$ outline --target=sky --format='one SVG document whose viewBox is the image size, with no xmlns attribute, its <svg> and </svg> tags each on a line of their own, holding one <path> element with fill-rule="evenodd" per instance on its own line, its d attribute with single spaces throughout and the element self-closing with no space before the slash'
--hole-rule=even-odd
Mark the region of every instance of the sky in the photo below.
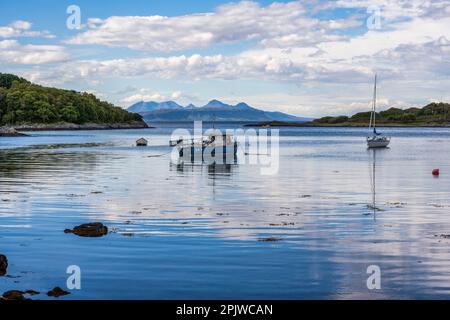
<svg viewBox="0 0 450 320">
<path fill-rule="evenodd" d="M 433 101 L 450 101 L 450 0 L 385 0 L 235 1 L 123 0 L 97 1 L 73 0 L 10 1 L 0 0 L 0 72 L 17 74 L 39 84 L 94 93 L 100 98 L 125 108 L 138 101 L 160 101 L 173 100 L 183 105 L 192 103 L 200 107 L 214 98 L 232 104 L 243 102 L 268 111 L 281 111 L 300 116 L 349 115 L 370 109 L 374 73 L 379 75 L 379 108 L 422 106 Z"/>
</svg>

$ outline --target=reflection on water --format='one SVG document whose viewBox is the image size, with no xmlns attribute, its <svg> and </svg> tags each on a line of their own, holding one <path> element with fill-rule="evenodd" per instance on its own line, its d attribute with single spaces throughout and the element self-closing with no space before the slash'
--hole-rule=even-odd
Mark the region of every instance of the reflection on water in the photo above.
<svg viewBox="0 0 450 320">
<path fill-rule="evenodd" d="M 372 167 L 370 171 L 371 186 L 372 198 L 372 202 L 368 207 L 373 210 L 373 216 L 375 220 L 376 218 L 376 213 L 379 208 L 377 208 L 376 203 L 376 158 L 377 152 L 381 152 L 385 150 L 377 149 L 371 149 L 373 150 L 369 150 L 372 154 L 373 155 L 372 162 Z"/>
<path fill-rule="evenodd" d="M 449 173 L 450 137 L 447 129 L 422 130 L 396 129 L 390 134 L 394 137 L 390 150 L 366 150 L 363 131 L 356 129 L 288 129 L 281 132 L 280 169 L 277 175 L 263 176 L 258 166 L 247 164 L 214 165 L 171 162 L 168 144 L 171 128 L 152 131 L 140 131 L 37 134 L 24 140 L 0 139 L 0 251 L 10 259 L 9 277 L 0 277 L 0 292 L 12 289 L 32 289 L 45 291 L 55 286 L 65 287 L 67 265 L 78 264 L 83 271 L 82 290 L 73 292 L 67 299 L 114 298 L 344 298 L 446 298 L 450 288 L 450 241 L 443 235 L 450 234 L 449 206 Z M 100 221 L 109 226 L 113 232 L 104 238 L 86 239 L 63 233 L 64 229 L 89 221 Z M 382 291 L 369 291 L 366 286 L 368 265 L 379 265 L 382 271 Z M 133 148 L 135 137 L 148 137 L 149 148 Z M 438 166 L 443 174 L 439 179 L 432 179 L 430 170 Z"/>
<path fill-rule="evenodd" d="M 176 168 L 177 172 L 181 173 L 188 172 L 195 172 L 201 171 L 206 168 L 208 173 L 213 177 L 217 175 L 230 175 L 234 166 L 237 166 L 237 163 L 233 164 L 222 164 L 214 163 L 210 164 L 203 162 L 198 163 L 181 161 L 175 164 L 171 163 L 171 170 L 174 166 Z"/>
</svg>

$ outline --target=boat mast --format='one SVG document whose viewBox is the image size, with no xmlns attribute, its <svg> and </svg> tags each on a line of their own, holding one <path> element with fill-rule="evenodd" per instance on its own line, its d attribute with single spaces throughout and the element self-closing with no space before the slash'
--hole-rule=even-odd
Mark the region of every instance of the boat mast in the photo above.
<svg viewBox="0 0 450 320">
<path fill-rule="evenodd" d="M 372 101 L 372 109 L 370 113 L 369 131 L 369 134 L 372 133 L 372 128 L 374 125 L 374 119 L 375 103 L 374 105 L 375 97 L 375 90 L 377 89 L 374 89 L 374 93 Z M 375 75 L 375 84 L 376 82 L 376 73 Z M 376 88 L 376 83 L 375 86 Z"/>
<path fill-rule="evenodd" d="M 377 73 L 375 73 L 374 91 L 373 100 L 373 125 L 374 131 L 376 128 L 376 109 L 377 91 Z"/>
</svg>

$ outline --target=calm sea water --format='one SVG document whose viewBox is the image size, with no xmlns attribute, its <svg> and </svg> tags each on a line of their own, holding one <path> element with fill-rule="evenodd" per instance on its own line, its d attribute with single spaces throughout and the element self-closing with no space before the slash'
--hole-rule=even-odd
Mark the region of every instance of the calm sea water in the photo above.
<svg viewBox="0 0 450 320">
<path fill-rule="evenodd" d="M 12 289 L 31 289 L 45 292 L 56 286 L 66 288 L 66 269 L 70 264 L 81 267 L 81 290 L 71 290 L 71 295 L 59 299 L 261 299 L 448 298 L 450 293 L 450 239 L 441 236 L 450 233 L 450 129 L 383 129 L 393 137 L 390 149 L 373 152 L 365 148 L 366 129 L 352 128 L 281 128 L 279 173 L 272 175 L 261 175 L 260 166 L 243 163 L 226 167 L 172 163 L 168 141 L 175 126 L 157 124 L 158 128 L 145 130 L 68 132 L 36 132 L 25 138 L 0 138 L 0 253 L 7 255 L 10 263 L 8 277 L 0 277 L 0 292 Z M 62 231 L 80 224 L 99 220 L 110 228 L 111 233 L 101 238 L 82 238 Z M 381 268 L 381 290 L 369 290 L 366 284 L 370 264 Z M 145 136 L 149 141 L 148 148 L 135 148 L 134 140 Z M 441 177 L 432 178 L 432 168 L 441 168 Z M 46 294 L 33 297 L 46 300 Z M 221 123 L 221 127 L 238 127 Z M 280 241 L 260 241 L 269 238 Z M 374 189 L 376 193 L 373 210 Z"/>
</svg>

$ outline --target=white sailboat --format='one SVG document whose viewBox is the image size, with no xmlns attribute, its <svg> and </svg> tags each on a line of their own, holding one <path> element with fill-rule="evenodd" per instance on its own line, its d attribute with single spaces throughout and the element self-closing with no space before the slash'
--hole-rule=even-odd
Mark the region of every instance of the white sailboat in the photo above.
<svg viewBox="0 0 450 320">
<path fill-rule="evenodd" d="M 383 135 L 383 134 L 377 132 L 376 127 L 376 113 L 377 91 L 377 76 L 375 73 L 375 81 L 374 88 L 373 103 L 372 107 L 373 107 L 370 119 L 369 130 L 370 134 L 367 138 L 367 142 L 368 148 L 385 148 L 389 145 L 391 138 Z"/>
</svg>

